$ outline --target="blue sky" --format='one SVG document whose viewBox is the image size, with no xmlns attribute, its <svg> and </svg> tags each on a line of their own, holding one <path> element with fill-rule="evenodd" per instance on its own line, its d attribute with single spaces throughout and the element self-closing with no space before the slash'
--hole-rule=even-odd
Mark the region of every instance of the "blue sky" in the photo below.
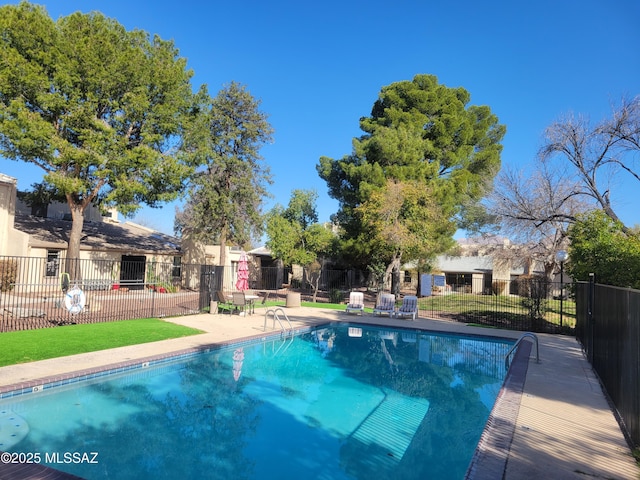
<svg viewBox="0 0 640 480">
<path fill-rule="evenodd" d="M 596 122 L 607 116 L 622 97 L 640 95 L 640 3 L 636 0 L 540 0 L 529 2 L 461 0 L 457 2 L 442 0 L 423 1 L 331 0 L 316 3 L 283 0 L 259 1 L 74 0 L 42 2 L 53 19 L 78 11 L 97 10 L 123 24 L 128 29 L 138 28 L 173 41 L 194 72 L 193 85 L 207 84 L 212 96 L 232 80 L 241 83 L 258 99 L 274 130 L 274 143 L 261 150 L 275 180 L 266 209 L 277 203 L 287 205 L 292 189 L 315 189 L 318 193 L 318 212 L 322 222 L 337 210 L 337 203 L 327 195 L 326 183 L 318 177 L 315 167 L 321 155 L 336 158 L 351 153 L 351 139 L 360 135 L 358 118 L 369 115 L 381 87 L 424 73 L 436 75 L 443 85 L 468 89 L 473 105 L 488 105 L 506 127 L 502 164 L 524 167 L 532 163 L 541 144 L 544 128 L 568 113 L 585 114 Z M 639 185 L 621 177 L 613 197 L 616 210 L 626 224 L 640 224 L 640 212 L 634 191 Z M 160 210 L 144 208 L 135 220 L 171 234 L 175 205 L 168 205 Z M 3 159 L 0 172 L 18 178 L 21 190 L 42 179 L 42 171 L 28 165 Z"/>
</svg>

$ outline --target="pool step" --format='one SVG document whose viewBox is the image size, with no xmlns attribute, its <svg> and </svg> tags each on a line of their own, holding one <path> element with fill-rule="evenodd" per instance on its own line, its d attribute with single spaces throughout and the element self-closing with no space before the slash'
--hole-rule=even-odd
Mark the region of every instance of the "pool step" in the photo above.
<svg viewBox="0 0 640 480">
<path fill-rule="evenodd" d="M 0 410 L 0 451 L 7 451 L 25 438 L 29 432 L 29 425 L 24 419 L 10 410 Z"/>
<path fill-rule="evenodd" d="M 351 435 L 351 439 L 357 441 L 363 446 L 365 451 L 370 451 L 371 455 L 362 455 L 358 461 L 363 467 L 366 463 L 366 468 L 381 471 L 394 466 L 402 459 L 416 432 L 428 411 L 429 404 L 427 400 L 408 397 L 395 393 L 388 393 L 384 399 L 358 427 Z"/>
</svg>

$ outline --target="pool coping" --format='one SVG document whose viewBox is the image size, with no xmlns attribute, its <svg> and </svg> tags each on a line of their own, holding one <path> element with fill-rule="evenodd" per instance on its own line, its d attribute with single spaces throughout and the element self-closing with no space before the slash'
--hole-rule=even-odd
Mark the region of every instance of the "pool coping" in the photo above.
<svg viewBox="0 0 640 480">
<path fill-rule="evenodd" d="M 511 447 L 514 438 L 517 419 L 529 364 L 529 358 L 532 346 L 532 342 L 521 342 L 517 348 L 515 354 L 497 398 L 492 409 L 469 466 L 465 478 L 466 480 L 485 479 L 503 479 L 505 473 Z"/>
<path fill-rule="evenodd" d="M 215 349 L 221 349 L 226 347 L 237 346 L 250 343 L 256 340 L 264 340 L 281 337 L 281 333 L 273 333 L 269 334 L 261 333 L 238 340 L 225 340 L 179 350 L 103 365 L 97 367 L 82 369 L 70 372 L 47 376 L 40 378 L 12 384 L 0 386 L 0 400 L 36 393 L 63 386 L 90 380 L 115 374 L 124 373 L 186 358 L 208 352 Z M 316 326 L 309 326 L 294 329 L 292 334 L 296 335 L 308 332 Z"/>
</svg>

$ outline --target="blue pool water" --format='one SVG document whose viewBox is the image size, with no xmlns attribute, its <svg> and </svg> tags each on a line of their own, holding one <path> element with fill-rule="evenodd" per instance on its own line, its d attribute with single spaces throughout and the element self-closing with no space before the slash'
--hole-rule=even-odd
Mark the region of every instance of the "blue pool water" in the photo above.
<svg viewBox="0 0 640 480">
<path fill-rule="evenodd" d="M 463 478 L 505 376 L 504 357 L 512 343 L 490 339 L 341 325 L 317 329 L 292 339 L 260 341 L 222 349 L 94 380 L 0 401 L 0 451 L 38 453 L 54 467 L 89 479 L 174 479 L 178 478 L 245 479 L 458 479 Z"/>
</svg>

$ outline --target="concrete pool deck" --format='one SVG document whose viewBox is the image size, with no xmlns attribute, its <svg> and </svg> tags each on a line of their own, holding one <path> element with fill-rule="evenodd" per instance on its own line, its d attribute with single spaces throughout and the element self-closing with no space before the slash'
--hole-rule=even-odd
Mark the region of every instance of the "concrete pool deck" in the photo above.
<svg viewBox="0 0 640 480">
<path fill-rule="evenodd" d="M 489 423 L 499 441 L 484 441 L 484 435 L 469 478 L 510 480 L 540 478 L 565 479 L 640 479 L 640 468 L 636 465 L 628 445 L 596 377 L 574 337 L 537 334 L 539 340 L 540 364 L 535 361 L 535 346 L 524 365 L 521 392 L 501 395 Z M 263 310 L 258 309 L 254 315 L 242 316 L 223 314 L 204 314 L 167 319 L 173 322 L 199 329 L 206 333 L 193 336 L 0 368 L 0 393 L 36 386 L 42 383 L 71 377 L 80 372 L 98 371 L 107 366 L 131 364 L 135 361 L 172 355 L 176 352 L 197 350 L 210 345 L 231 343 L 240 339 L 265 336 Z M 523 332 L 487 329 L 434 320 L 418 319 L 414 322 L 367 315 L 350 315 L 342 311 L 301 307 L 284 309 L 295 329 L 335 321 L 355 322 L 383 326 L 398 326 L 434 331 L 460 333 L 517 339 Z M 0 478 L 27 478 L 24 471 L 19 477 L 0 466 Z M 266 334 L 273 333 L 269 319 Z"/>
</svg>

